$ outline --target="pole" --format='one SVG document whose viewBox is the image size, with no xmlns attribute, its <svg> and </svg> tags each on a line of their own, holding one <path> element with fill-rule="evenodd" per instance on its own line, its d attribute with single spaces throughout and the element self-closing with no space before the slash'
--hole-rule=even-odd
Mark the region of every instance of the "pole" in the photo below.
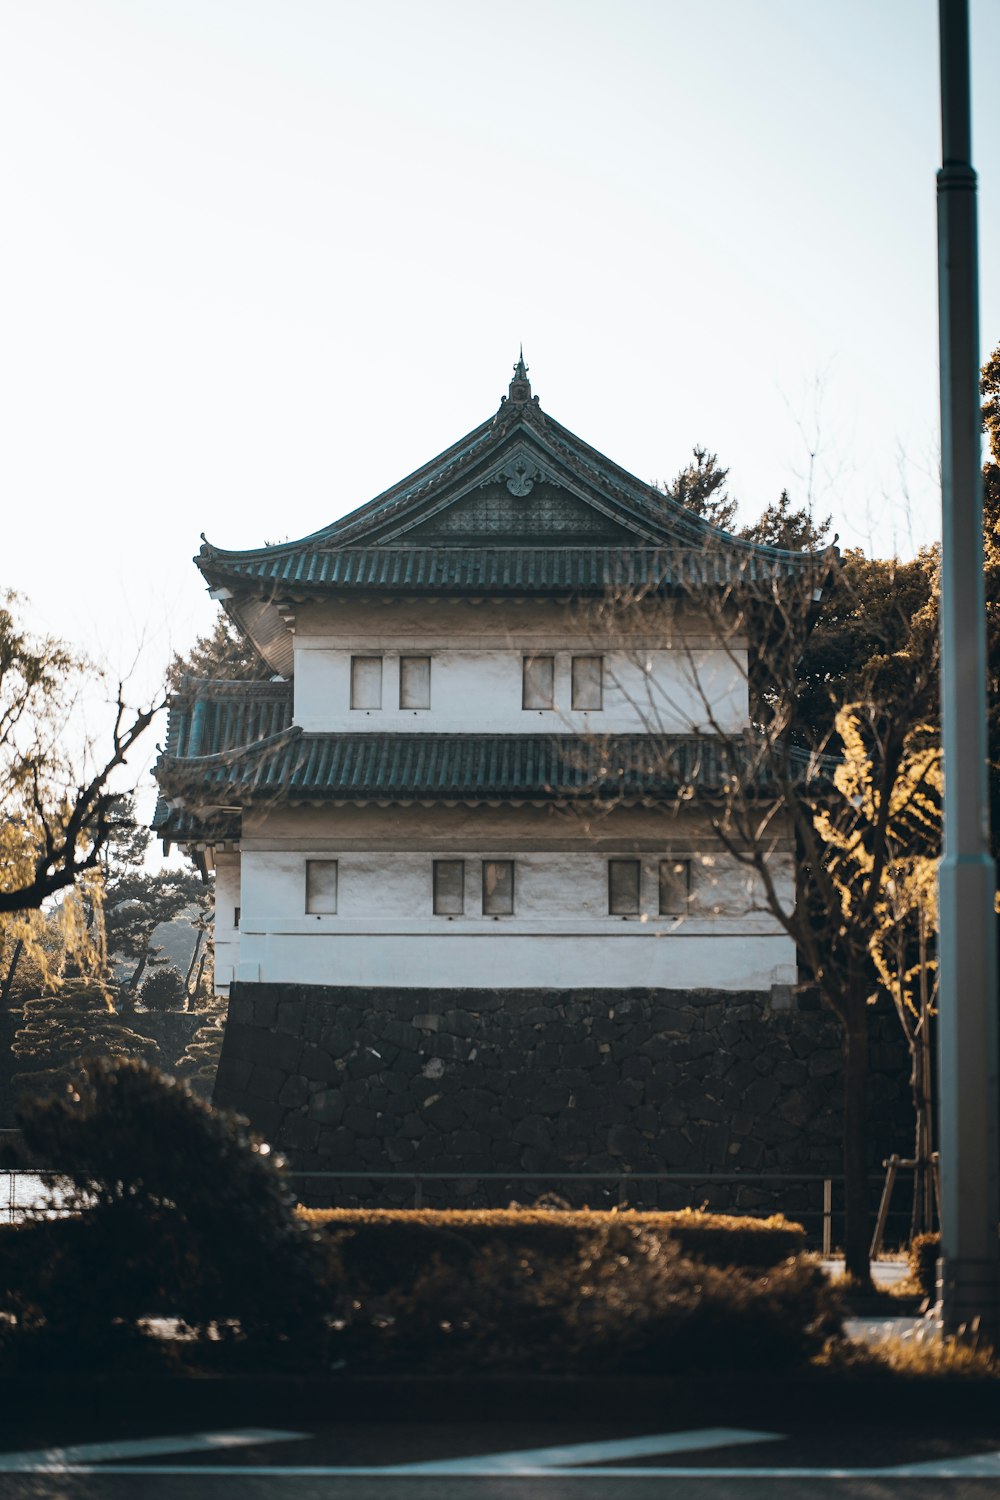
<svg viewBox="0 0 1000 1500">
<path fill-rule="evenodd" d="M 937 175 L 943 524 L 941 579 L 942 728 L 944 760 L 944 853 L 940 869 L 940 978 L 939 1063 L 942 1254 L 938 1273 L 944 1332 L 957 1332 L 976 1323 L 991 1342 L 1000 1339 L 1000 1269 L 998 1237 L 996 950 L 994 913 L 995 867 L 989 852 L 986 728 L 986 660 L 980 438 L 977 266 L 976 177 L 971 162 L 971 129 L 968 0 L 940 0 L 942 167 Z"/>
</svg>

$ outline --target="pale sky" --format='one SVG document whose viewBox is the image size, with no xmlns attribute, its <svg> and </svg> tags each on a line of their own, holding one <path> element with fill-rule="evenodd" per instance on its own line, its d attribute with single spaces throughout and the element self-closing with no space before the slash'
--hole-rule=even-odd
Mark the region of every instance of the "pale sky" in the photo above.
<svg viewBox="0 0 1000 1500">
<path fill-rule="evenodd" d="M 70 638 L 121 671 L 141 651 L 133 690 L 151 692 L 169 653 L 210 625 L 213 611 L 191 559 L 203 530 L 220 546 L 250 546 L 308 533 L 375 495 L 492 414 L 505 390 L 520 340 L 542 408 L 643 479 L 671 478 L 698 442 L 718 452 L 749 520 L 787 485 L 798 504 L 808 497 L 809 447 L 819 445 L 811 482 L 817 511 L 832 513 L 843 544 L 906 554 L 938 532 L 935 172 L 940 159 L 935 0 L 352 0 L 6 0 L 0 60 L 0 192 L 4 206 L 0 326 L 2 582 L 31 595 L 35 624 Z M 975 162 L 980 176 L 982 355 L 1000 343 L 999 0 L 972 0 Z"/>
</svg>

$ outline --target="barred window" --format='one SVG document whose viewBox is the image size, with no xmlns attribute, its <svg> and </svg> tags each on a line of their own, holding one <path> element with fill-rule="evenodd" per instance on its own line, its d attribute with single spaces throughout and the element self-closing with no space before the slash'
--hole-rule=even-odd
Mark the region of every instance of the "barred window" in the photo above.
<svg viewBox="0 0 1000 1500">
<path fill-rule="evenodd" d="M 597 654 L 586 656 L 573 656 L 572 661 L 572 708 L 582 710 L 601 710 L 603 706 L 603 658 Z"/>
<path fill-rule="evenodd" d="M 523 685 L 522 706 L 524 710 L 537 709 L 551 709 L 554 705 L 554 657 L 550 655 L 523 657 Z"/>
<path fill-rule="evenodd" d="M 375 656 L 354 656 L 351 660 L 351 708 L 365 710 L 382 709 L 382 658 Z"/>
<path fill-rule="evenodd" d="M 435 860 L 433 866 L 433 909 L 435 914 L 446 915 L 462 915 L 464 911 L 464 860 Z"/>
<path fill-rule="evenodd" d="M 484 915 L 501 915 L 514 914 L 514 862 L 509 860 L 482 861 L 482 910 Z"/>
<path fill-rule="evenodd" d="M 431 660 L 429 656 L 401 656 L 399 662 L 400 679 L 399 686 L 399 702 L 402 709 L 430 709 L 430 690 Z"/>
<path fill-rule="evenodd" d="M 691 864 L 689 860 L 665 859 L 659 862 L 659 914 L 664 915 L 683 915 L 687 910 L 690 895 L 691 881 Z"/>
<path fill-rule="evenodd" d="M 306 860 L 306 903 L 305 908 L 307 914 L 334 914 L 337 910 L 338 880 L 338 862 L 334 860 Z"/>
<path fill-rule="evenodd" d="M 608 908 L 611 915 L 631 915 L 640 913 L 641 871 L 640 861 L 635 859 L 611 859 L 608 865 Z"/>
</svg>

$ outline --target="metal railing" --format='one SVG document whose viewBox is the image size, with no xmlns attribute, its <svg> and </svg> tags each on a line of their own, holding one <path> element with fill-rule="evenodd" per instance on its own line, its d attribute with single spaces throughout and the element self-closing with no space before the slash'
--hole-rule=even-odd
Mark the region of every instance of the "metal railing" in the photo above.
<svg viewBox="0 0 1000 1500">
<path fill-rule="evenodd" d="M 603 1201 L 591 1207 L 661 1207 L 661 1189 L 675 1189 L 690 1202 L 669 1207 L 701 1207 L 707 1198 L 711 1210 L 737 1216 L 753 1217 L 779 1211 L 804 1224 L 810 1244 L 830 1256 L 843 1215 L 843 1174 L 779 1172 L 568 1172 L 393 1170 L 357 1170 L 327 1171 L 295 1169 L 283 1173 L 302 1206 L 326 1206 L 348 1198 L 373 1201 L 394 1184 L 406 1189 L 403 1195 L 413 1209 L 424 1208 L 429 1187 L 454 1189 L 433 1194 L 439 1207 L 507 1206 L 479 1201 L 495 1196 L 508 1202 L 527 1186 L 533 1198 L 547 1191 L 562 1196 L 580 1197 L 581 1190 L 598 1189 Z M 40 1211 L 54 1188 L 57 1201 L 60 1172 L 0 1167 L 0 1222 L 17 1223 Z M 868 1178 L 873 1207 L 878 1204 L 879 1246 L 884 1236 L 902 1243 L 907 1237 L 911 1209 L 904 1203 L 891 1210 L 886 1198 L 879 1202 L 885 1178 L 874 1172 Z M 775 1189 L 774 1201 L 751 1204 L 712 1201 L 718 1188 L 740 1188 Z M 781 1203 L 781 1190 L 806 1187 L 811 1203 Z"/>
<path fill-rule="evenodd" d="M 317 1198 L 329 1203 L 342 1196 L 375 1198 L 381 1186 L 395 1183 L 408 1185 L 412 1209 L 425 1207 L 425 1184 L 528 1184 L 557 1192 L 585 1184 L 611 1185 L 606 1197 L 615 1199 L 614 1207 L 640 1207 L 634 1186 L 648 1184 L 687 1187 L 694 1198 L 717 1187 L 787 1187 L 803 1185 L 816 1188 L 817 1207 L 784 1207 L 781 1203 L 749 1205 L 718 1204 L 712 1210 L 731 1215 L 753 1217 L 780 1211 L 803 1224 L 811 1243 L 829 1258 L 835 1243 L 834 1228 L 836 1219 L 843 1219 L 843 1206 L 835 1205 L 834 1188 L 843 1193 L 843 1174 L 768 1172 L 697 1173 L 685 1172 L 534 1172 L 404 1171 L 323 1171 L 293 1170 L 284 1174 L 295 1186 L 297 1200 L 304 1206 L 318 1207 Z M 903 1243 L 909 1223 L 909 1207 L 886 1211 L 884 1230 L 891 1218 L 899 1229 L 898 1240 Z M 868 1182 L 873 1205 L 878 1202 L 884 1179 L 881 1173 L 869 1173 Z M 335 1184 L 369 1185 L 367 1192 L 337 1193 Z M 462 1206 L 469 1206 L 475 1192 L 462 1192 Z M 458 1195 L 450 1194 L 452 1208 Z"/>
</svg>

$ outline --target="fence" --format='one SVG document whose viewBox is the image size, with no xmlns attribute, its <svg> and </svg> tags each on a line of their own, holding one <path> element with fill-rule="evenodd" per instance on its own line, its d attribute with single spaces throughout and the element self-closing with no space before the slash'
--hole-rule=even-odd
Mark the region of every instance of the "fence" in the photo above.
<svg viewBox="0 0 1000 1500">
<path fill-rule="evenodd" d="M 829 1257 L 844 1223 L 843 1176 L 770 1172 L 753 1173 L 607 1172 L 542 1173 L 512 1172 L 426 1172 L 400 1171 L 287 1172 L 299 1202 L 308 1207 L 342 1205 L 350 1198 L 358 1205 L 383 1197 L 384 1187 L 397 1184 L 396 1206 L 425 1207 L 428 1185 L 452 1186 L 452 1192 L 442 1192 L 435 1206 L 476 1207 L 505 1206 L 520 1195 L 531 1201 L 542 1192 L 556 1193 L 574 1206 L 656 1208 L 707 1207 L 744 1217 L 782 1211 L 805 1226 L 808 1246 Z M 909 1238 L 910 1204 L 901 1192 L 896 1203 L 886 1208 L 884 1243 L 903 1245 Z M 750 1204 L 729 1202 L 742 1188 L 761 1193 L 772 1188 L 773 1201 Z M 872 1218 L 883 1194 L 884 1174 L 868 1174 Z M 592 1202 L 595 1194 L 604 1201 Z"/>
<path fill-rule="evenodd" d="M 303 1206 L 362 1205 L 384 1199 L 387 1188 L 392 1206 L 424 1207 L 431 1196 L 438 1207 L 477 1207 L 506 1206 L 512 1201 L 533 1201 L 544 1192 L 554 1193 L 574 1206 L 656 1208 L 710 1207 L 721 1212 L 750 1216 L 780 1211 L 805 1225 L 808 1245 L 828 1256 L 838 1243 L 843 1223 L 843 1176 L 769 1172 L 758 1173 L 598 1172 L 548 1173 L 506 1172 L 445 1172 L 429 1171 L 290 1171 L 284 1174 Z M 60 1179 L 58 1174 L 16 1169 L 0 1169 L 0 1221 L 15 1224 L 49 1203 L 48 1212 L 59 1213 Z M 885 1219 L 885 1243 L 904 1244 L 909 1234 L 910 1206 L 907 1195 L 899 1192 Z M 885 1176 L 873 1173 L 868 1176 L 873 1214 L 880 1201 Z M 765 1201 L 739 1203 L 740 1189 L 749 1189 Z"/>
</svg>

